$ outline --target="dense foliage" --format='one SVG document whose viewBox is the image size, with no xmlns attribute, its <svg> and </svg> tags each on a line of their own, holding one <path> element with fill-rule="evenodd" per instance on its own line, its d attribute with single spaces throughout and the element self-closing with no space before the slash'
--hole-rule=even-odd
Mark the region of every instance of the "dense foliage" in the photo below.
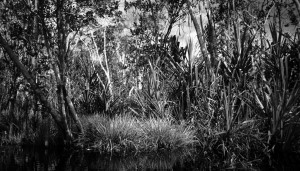
<svg viewBox="0 0 300 171">
<path fill-rule="evenodd" d="M 152 149 L 157 149 L 159 139 L 167 139 L 165 146 L 173 146 L 196 145 L 207 160 L 225 160 L 221 165 L 235 167 L 247 160 L 251 161 L 271 153 L 299 151 L 300 133 L 300 71 L 300 49 L 299 30 L 292 30 L 299 25 L 300 5 L 299 0 L 287 1 L 271 0 L 262 2 L 254 1 L 216 0 L 195 2 L 187 0 L 165 1 L 161 0 L 149 1 L 144 0 L 127 2 L 110 0 L 97 1 L 57 0 L 35 0 L 21 1 L 5 0 L 0 2 L 0 128 L 1 144 L 15 143 L 55 145 L 65 142 L 102 149 L 109 144 L 117 151 L 121 148 L 145 149 L 145 145 Z M 193 37 L 185 38 L 186 46 L 182 46 L 183 41 L 178 39 L 181 35 L 173 34 L 176 28 L 186 33 L 186 27 L 197 34 Z M 108 125 L 115 124 L 120 127 L 113 128 Z M 166 130 L 162 133 L 156 130 Z M 141 145 L 142 138 L 145 142 Z"/>
</svg>

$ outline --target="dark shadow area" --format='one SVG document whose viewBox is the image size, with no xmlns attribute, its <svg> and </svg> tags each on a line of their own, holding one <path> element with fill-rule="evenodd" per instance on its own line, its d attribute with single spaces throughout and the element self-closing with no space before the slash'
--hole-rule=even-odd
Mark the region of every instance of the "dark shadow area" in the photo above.
<svg viewBox="0 0 300 171">
<path fill-rule="evenodd" d="M 259 166 L 253 166 L 253 168 L 243 168 L 242 166 L 234 168 L 218 168 L 216 162 L 212 163 L 208 161 L 198 155 L 187 153 L 183 151 L 154 153 L 147 154 L 129 155 L 120 156 L 104 155 L 95 152 L 81 151 L 73 151 L 62 149 L 49 149 L 31 148 L 1 147 L 0 150 L 1 153 L 0 158 L 0 171 L 41 171 L 39 170 L 47 171 L 74 171 L 78 170 L 99 171 L 106 171 L 121 170 L 125 171 L 138 170 L 156 171 L 161 170 L 186 171 L 193 170 L 216 170 L 223 169 L 234 170 L 238 169 L 247 170 L 296 170 L 300 168 L 300 156 L 295 154 L 283 154 L 264 159 Z"/>
</svg>

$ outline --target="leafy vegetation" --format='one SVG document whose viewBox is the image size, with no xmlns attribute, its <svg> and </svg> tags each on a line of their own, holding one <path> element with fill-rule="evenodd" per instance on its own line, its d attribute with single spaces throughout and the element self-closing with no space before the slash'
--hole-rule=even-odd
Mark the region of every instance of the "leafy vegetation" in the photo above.
<svg viewBox="0 0 300 171">
<path fill-rule="evenodd" d="M 206 158 L 220 167 L 246 167 L 259 163 L 263 156 L 288 152 L 299 152 L 300 132 L 300 62 L 299 29 L 294 32 L 291 28 L 297 28 L 300 9 L 298 0 L 281 1 L 277 0 L 260 2 L 256 1 L 214 0 L 209 2 L 184 0 L 168 1 L 132 1 L 121 5 L 121 1 L 107 1 L 45 0 L 15 1 L 7 0 L 0 2 L 0 94 L 0 130 L 1 144 L 21 143 L 25 144 L 44 145 L 75 144 L 82 147 L 107 152 L 156 151 L 162 149 L 173 150 L 193 146 Z M 196 35 L 180 39 L 181 27 L 192 31 Z M 188 23 L 182 24 L 186 19 Z"/>
</svg>

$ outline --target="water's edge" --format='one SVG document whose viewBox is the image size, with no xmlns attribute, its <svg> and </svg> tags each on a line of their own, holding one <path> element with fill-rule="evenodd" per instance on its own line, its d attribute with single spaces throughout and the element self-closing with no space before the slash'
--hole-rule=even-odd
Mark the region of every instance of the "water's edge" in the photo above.
<svg viewBox="0 0 300 171">
<path fill-rule="evenodd" d="M 118 156 L 110 155 L 104 155 L 94 152 L 79 150 L 69 150 L 62 148 L 51 149 L 37 148 L 29 147 L 31 148 L 26 148 L 11 146 L 6 147 L 0 147 L 0 171 L 10 171 L 29 170 L 33 171 L 46 170 L 50 171 L 59 170 L 135 170 L 179 170 L 183 171 L 194 170 L 213 170 L 218 169 L 216 163 L 209 163 L 198 155 L 192 154 L 185 154 L 182 152 L 172 152 L 140 154 L 135 154 Z M 291 155 L 276 156 L 271 159 L 265 159 L 261 160 L 262 165 L 260 167 L 254 166 L 251 168 L 245 168 L 243 169 L 258 170 L 296 170 L 300 168 L 300 155 Z M 227 168 L 218 168 L 222 170 Z"/>
</svg>

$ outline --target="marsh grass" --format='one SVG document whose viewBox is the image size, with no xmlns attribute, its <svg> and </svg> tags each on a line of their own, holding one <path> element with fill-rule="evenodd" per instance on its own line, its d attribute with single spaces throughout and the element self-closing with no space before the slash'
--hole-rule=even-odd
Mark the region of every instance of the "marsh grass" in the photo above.
<svg viewBox="0 0 300 171">
<path fill-rule="evenodd" d="M 175 149 L 187 147 L 195 143 L 195 132 L 191 126 L 187 126 L 183 124 L 173 124 L 173 122 L 169 119 L 163 119 L 159 118 L 157 119 L 151 118 L 145 121 L 141 125 L 145 139 L 147 142 L 148 147 L 150 145 L 152 149 L 159 149 L 163 148 L 170 149 Z"/>
<path fill-rule="evenodd" d="M 113 152 L 117 153 L 124 152 L 138 152 L 166 150 L 173 150 L 190 147 L 195 143 L 195 130 L 184 124 L 176 124 L 171 121 L 171 119 L 155 118 L 144 119 L 138 118 L 128 115 L 121 115 L 110 118 L 103 115 L 94 115 L 82 118 L 83 123 L 85 130 L 83 134 L 77 140 L 79 146 L 83 146 L 88 149 L 98 150 L 102 152 Z"/>
</svg>

